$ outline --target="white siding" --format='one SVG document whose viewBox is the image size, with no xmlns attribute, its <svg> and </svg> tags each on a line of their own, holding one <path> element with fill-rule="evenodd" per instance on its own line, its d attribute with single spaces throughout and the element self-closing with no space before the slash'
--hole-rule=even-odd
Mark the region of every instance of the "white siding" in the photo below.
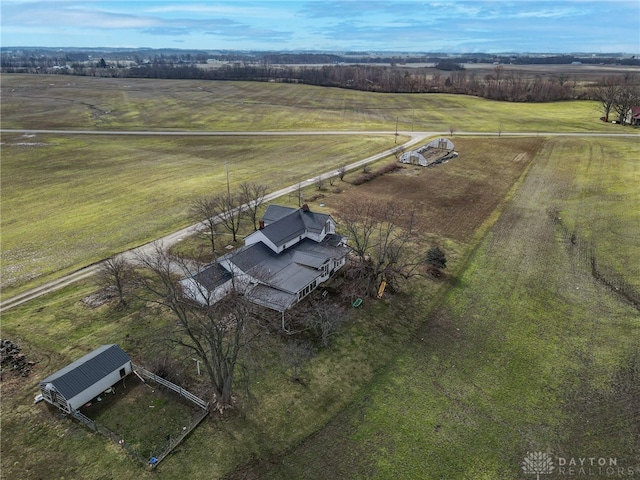
<svg viewBox="0 0 640 480">
<path fill-rule="evenodd" d="M 246 246 L 258 243 L 262 243 L 269 247 L 273 252 L 278 252 L 278 247 L 270 240 L 266 237 L 262 231 L 259 230 L 249 235 L 245 238 L 244 243 Z"/>
<path fill-rule="evenodd" d="M 130 361 L 129 361 L 103 378 L 98 382 L 94 384 L 89 388 L 80 393 L 71 399 L 67 399 L 69 406 L 74 409 L 78 409 L 92 399 L 98 396 L 119 381 L 125 376 L 132 372 L 132 366 Z M 119 374 L 121 369 L 124 369 L 124 375 Z"/>
<path fill-rule="evenodd" d="M 202 305 L 206 305 L 207 303 L 205 293 L 208 293 L 209 305 L 218 302 L 232 290 L 233 284 L 231 279 L 219 286 L 215 288 L 215 290 L 208 292 L 204 286 L 200 285 L 192 278 L 180 280 L 185 295 L 194 300 Z"/>
</svg>

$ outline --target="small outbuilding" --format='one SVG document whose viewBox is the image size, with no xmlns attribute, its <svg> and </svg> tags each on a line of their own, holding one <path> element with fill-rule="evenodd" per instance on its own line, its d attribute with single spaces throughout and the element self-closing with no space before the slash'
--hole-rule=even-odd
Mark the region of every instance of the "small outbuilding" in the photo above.
<svg viewBox="0 0 640 480">
<path fill-rule="evenodd" d="M 43 400 L 55 406 L 68 413 L 76 410 L 99 395 L 132 372 L 132 363 L 130 357 L 115 344 L 101 346 L 41 381 L 39 385 Z"/>
<path fill-rule="evenodd" d="M 405 152 L 400 156 L 399 160 L 401 163 L 419 165 L 424 167 L 442 163 L 459 155 L 455 152 L 453 143 L 449 140 L 445 138 L 437 138 L 417 149 Z"/>
</svg>

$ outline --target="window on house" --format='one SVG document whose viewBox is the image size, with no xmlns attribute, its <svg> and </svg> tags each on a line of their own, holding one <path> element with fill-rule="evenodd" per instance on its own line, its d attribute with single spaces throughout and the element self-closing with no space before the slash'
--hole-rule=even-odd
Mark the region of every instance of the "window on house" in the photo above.
<svg viewBox="0 0 640 480">
<path fill-rule="evenodd" d="M 121 368 L 119 372 L 121 378 L 122 378 L 126 376 L 126 372 L 125 368 Z"/>
<path fill-rule="evenodd" d="M 299 292 L 298 297 L 300 299 L 304 298 L 306 296 L 312 291 L 315 286 L 316 282 L 314 281 L 306 286 L 304 289 Z"/>
</svg>

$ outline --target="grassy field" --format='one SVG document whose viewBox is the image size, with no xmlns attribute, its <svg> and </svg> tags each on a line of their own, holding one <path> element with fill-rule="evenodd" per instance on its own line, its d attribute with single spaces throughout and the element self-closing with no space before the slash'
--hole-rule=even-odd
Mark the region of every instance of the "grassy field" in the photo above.
<svg viewBox="0 0 640 480">
<path fill-rule="evenodd" d="M 16 342 L 35 365 L 29 378 L 2 373 L 2 475 L 13 478 L 254 478 L 388 478 L 497 479 L 530 478 L 519 469 L 528 450 L 568 457 L 591 455 L 617 457 L 621 465 L 640 468 L 637 414 L 640 327 L 638 311 L 616 287 L 638 292 L 638 143 L 635 139 L 535 138 L 453 138 L 460 157 L 436 168 L 409 167 L 356 188 L 342 181 L 340 194 L 328 191 L 311 205 L 332 212 L 353 196 L 407 199 L 419 205 L 419 223 L 425 242 L 442 244 L 449 260 L 448 276 L 443 281 L 425 280 L 408 285 L 405 293 L 366 302 L 331 348 L 317 352 L 303 367 L 303 384 L 295 383 L 281 359 L 287 339 L 275 334 L 260 337 L 245 360 L 250 367 L 251 402 L 243 397 L 243 409 L 208 417 L 154 473 L 142 470 L 116 445 L 33 402 L 38 380 L 103 343 L 117 343 L 140 364 L 169 353 L 186 365 L 194 366 L 187 353 L 168 349 L 162 340 L 173 321 L 163 312 L 138 300 L 125 312 L 107 304 L 94 308 L 82 299 L 97 292 L 93 283 L 79 283 L 2 313 L 2 336 Z M 45 249 L 54 242 L 67 246 L 106 224 L 101 234 L 90 238 L 83 251 L 98 258 L 142 239 L 186 224 L 185 203 L 191 195 L 224 185 L 224 163 L 228 160 L 233 181 L 257 179 L 255 163 L 262 158 L 269 177 L 287 184 L 336 165 L 391 145 L 393 136 L 346 139 L 241 139 L 115 138 L 48 135 L 26 138 L 3 134 L 2 183 L 3 270 L 7 261 L 7 239 L 38 256 L 41 251 L 13 235 L 25 235 L 42 222 L 38 235 L 50 266 L 61 252 Z M 394 128 L 397 110 L 419 114 L 424 123 L 400 120 L 406 129 L 447 130 L 455 117 L 458 129 L 493 131 L 504 120 L 503 130 L 621 131 L 597 121 L 597 107 L 587 102 L 546 105 L 510 105 L 462 97 L 385 95 L 274 84 L 133 81 L 70 77 L 6 76 L 2 86 L 3 128 L 154 128 L 199 129 L 322 128 Z M 309 173 L 299 176 L 300 159 L 290 159 L 292 152 L 304 152 Z M 71 209 L 75 213 L 65 222 L 48 216 Z M 56 233 L 63 225 L 71 232 L 66 242 Z"/>
<path fill-rule="evenodd" d="M 597 102 L 579 101 L 540 104 L 499 102 L 468 96 L 441 94 L 380 94 L 341 89 L 274 83 L 152 80 L 3 74 L 2 91 L 2 128 L 55 129 L 205 130 L 239 131 L 308 130 L 379 130 L 394 131 L 397 121 L 399 130 L 447 132 L 452 124 L 458 131 L 573 132 L 592 131 L 618 133 L 622 127 L 598 121 L 601 113 Z"/>
<path fill-rule="evenodd" d="M 550 209 L 557 211 L 559 222 L 572 236 L 576 249 L 593 249 L 604 274 L 621 284 L 628 283 L 635 291 L 640 291 L 640 244 L 637 240 L 640 229 L 640 154 L 640 144 L 636 141 L 629 141 L 584 139 L 579 142 L 571 141 L 555 142 L 542 152 L 543 157 L 571 158 L 575 161 L 559 162 L 556 169 L 558 181 L 556 204 L 549 204 Z"/>
<path fill-rule="evenodd" d="M 354 404 L 320 432 L 285 455 L 251 465 L 229 478 L 344 478 L 505 479 L 528 478 L 520 468 L 528 451 L 544 451 L 556 457 L 596 456 L 617 458 L 625 472 L 640 473 L 637 406 L 640 384 L 640 318 L 637 305 L 629 305 L 614 289 L 593 277 L 589 259 L 549 215 L 548 208 L 559 208 L 567 222 L 579 223 L 582 234 L 596 239 L 598 262 L 605 264 L 613 251 L 623 256 L 636 250 L 640 224 L 633 220 L 622 237 L 612 236 L 610 229 L 621 216 L 629 215 L 637 221 L 636 181 L 638 144 L 633 142 L 588 142 L 558 139 L 548 141 L 535 159 L 524 183 L 471 257 L 456 285 L 436 308 L 418 313 L 425 325 Z M 601 182 L 603 172 L 585 167 L 594 160 L 584 154 L 597 146 L 598 156 L 617 158 L 617 183 Z M 619 202 L 607 210 L 610 225 L 601 218 L 600 197 L 617 191 Z M 582 196 L 580 209 L 574 207 L 582 186 L 597 184 L 599 195 Z M 630 262 L 625 273 L 633 276 L 638 262 Z"/>
<path fill-rule="evenodd" d="M 226 189 L 225 166 L 228 162 L 231 187 L 243 181 L 253 181 L 269 185 L 271 191 L 296 183 L 325 171 L 360 159 L 393 146 L 394 136 L 314 137 L 301 136 L 258 138 L 108 137 L 45 135 L 27 139 L 17 135 L 4 135 L 2 157 L 2 294 L 11 294 L 127 249 L 152 240 L 195 222 L 188 212 L 191 199 Z"/>
<path fill-rule="evenodd" d="M 403 347 L 423 318 L 413 314 L 429 310 L 448 282 L 428 282 L 420 296 L 390 297 L 382 302 L 369 302 L 331 349 L 319 353 L 304 367 L 305 386 L 295 384 L 280 361 L 283 339 L 266 335 L 252 351 L 261 352 L 255 360 L 251 386 L 255 399 L 241 414 L 205 420 L 156 473 L 164 478 L 177 478 L 181 471 L 197 476 L 210 471 L 214 479 L 257 456 L 271 456 L 296 445 L 322 426 L 360 394 Z M 82 428 L 66 421 L 53 420 L 47 410 L 31 407 L 37 379 L 103 343 L 116 342 L 138 362 L 157 357 L 167 319 L 163 313 L 142 304 L 136 304 L 128 311 L 119 311 L 107 305 L 93 309 L 81 300 L 96 290 L 91 284 L 79 284 L 3 313 L 3 335 L 22 345 L 27 356 L 38 364 L 26 383 L 19 378 L 5 384 L 3 405 L 3 469 L 7 472 L 30 472 L 23 478 L 38 478 L 40 462 L 52 456 L 61 459 L 60 476 L 67 468 L 89 477 L 95 476 L 105 464 L 70 458 L 74 449 L 67 444 L 59 447 L 54 439 L 68 431 L 83 438 Z M 430 187 L 432 203 L 421 203 L 421 225 L 429 225 L 435 208 L 440 214 L 435 218 L 447 219 L 431 231 L 425 227 L 425 237 L 445 245 L 451 269 L 459 268 L 464 261 L 466 251 L 473 242 L 471 238 L 445 236 L 455 221 L 452 215 L 461 215 L 461 224 L 470 218 L 461 207 L 449 211 L 447 186 L 473 178 L 473 198 L 476 203 L 476 226 L 492 215 L 493 210 L 527 168 L 544 139 L 469 139 L 459 139 L 460 158 L 434 169 L 409 168 L 357 188 L 341 181 L 343 192 L 338 194 L 325 193 L 325 197 L 311 204 L 313 209 L 321 200 L 328 206 L 346 200 L 350 195 L 388 193 L 397 190 L 399 180 L 405 179 L 416 193 Z M 92 438 L 85 448 L 95 455 L 109 456 L 113 475 L 130 476 L 131 465 L 103 442 Z M 41 433 L 27 444 L 17 441 L 26 427 Z M 504 147 L 499 154 L 490 145 L 500 141 Z M 391 325 L 387 319 L 399 317 L 403 320 Z M 494 165 L 491 169 L 485 167 L 489 157 Z M 29 452 L 24 458 L 17 452 Z"/>
<path fill-rule="evenodd" d="M 188 224 L 187 212 L 190 199 L 225 187 L 224 164 L 229 161 L 232 184 L 247 180 L 267 182 L 274 189 L 305 179 L 312 175 L 390 147 L 392 136 L 258 138 L 82 136 L 47 134 L 4 134 L 2 138 L 2 298 L 14 295 L 127 248 L 137 246 Z M 29 75 L 4 75 L 2 86 L 2 128 L 109 130 L 285 130 L 382 129 L 393 132 L 397 120 L 401 130 L 448 131 L 452 125 L 456 130 L 479 131 L 579 131 L 621 132 L 621 127 L 600 123 L 596 102 L 570 102 L 550 104 L 512 104 L 456 95 L 390 95 L 296 85 L 243 82 L 168 81 Z"/>
</svg>

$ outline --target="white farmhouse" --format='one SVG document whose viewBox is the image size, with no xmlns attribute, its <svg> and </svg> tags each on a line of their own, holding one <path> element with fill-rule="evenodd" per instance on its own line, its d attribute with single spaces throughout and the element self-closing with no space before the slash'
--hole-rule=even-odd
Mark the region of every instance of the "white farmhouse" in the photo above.
<svg viewBox="0 0 640 480">
<path fill-rule="evenodd" d="M 345 264 L 349 249 L 346 245 L 346 238 L 335 233 L 335 222 L 330 215 L 313 212 L 305 205 L 299 209 L 270 204 L 260 223 L 260 229 L 245 238 L 245 246 L 218 259 L 217 263 L 208 266 L 193 276 L 183 279 L 181 283 L 186 294 L 204 305 L 206 295 L 212 303 L 228 293 L 233 286 L 251 301 L 277 311 L 284 312 L 305 297 L 321 284 L 329 279 Z M 224 270 L 229 276 L 221 275 Z"/>
</svg>

